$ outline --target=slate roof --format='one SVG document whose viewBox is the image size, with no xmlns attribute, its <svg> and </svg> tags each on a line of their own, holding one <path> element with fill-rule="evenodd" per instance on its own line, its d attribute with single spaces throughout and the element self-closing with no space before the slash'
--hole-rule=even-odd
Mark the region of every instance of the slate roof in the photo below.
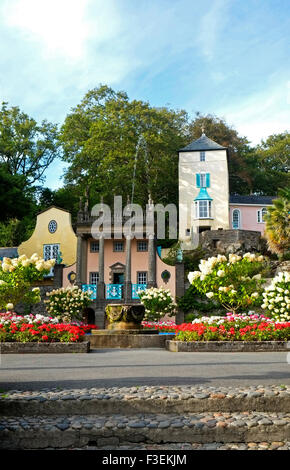
<svg viewBox="0 0 290 470">
<path fill-rule="evenodd" d="M 198 139 L 190 143 L 190 144 L 183 148 L 179 150 L 179 152 L 192 151 L 198 151 L 219 150 L 226 150 L 226 147 L 224 147 L 215 142 L 209 138 L 204 134 L 202 134 L 202 136 Z"/>
<path fill-rule="evenodd" d="M 230 195 L 230 199 L 229 202 L 233 204 L 249 204 L 249 205 L 253 204 L 266 205 L 271 205 L 273 201 L 276 197 L 274 196 L 268 196 L 248 195 Z"/>
<path fill-rule="evenodd" d="M 3 257 L 12 258 L 18 257 L 18 248 L 16 247 L 0 247 L 0 260 L 4 259 L 3 258 Z"/>
</svg>

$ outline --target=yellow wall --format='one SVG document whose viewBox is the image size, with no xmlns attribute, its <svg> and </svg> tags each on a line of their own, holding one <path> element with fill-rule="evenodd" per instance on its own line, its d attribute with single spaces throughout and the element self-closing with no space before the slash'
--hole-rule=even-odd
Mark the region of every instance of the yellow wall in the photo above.
<svg viewBox="0 0 290 470">
<path fill-rule="evenodd" d="M 29 258 L 34 252 L 43 257 L 43 246 L 46 244 L 60 244 L 61 257 L 63 258 L 62 264 L 70 265 L 76 262 L 77 238 L 72 228 L 71 221 L 71 216 L 69 212 L 59 209 L 55 207 L 51 207 L 37 216 L 36 226 L 32 236 L 18 247 L 18 251 L 19 255 L 26 254 Z M 50 233 L 48 229 L 48 225 L 51 220 L 55 220 L 57 223 L 57 229 L 55 233 Z"/>
</svg>

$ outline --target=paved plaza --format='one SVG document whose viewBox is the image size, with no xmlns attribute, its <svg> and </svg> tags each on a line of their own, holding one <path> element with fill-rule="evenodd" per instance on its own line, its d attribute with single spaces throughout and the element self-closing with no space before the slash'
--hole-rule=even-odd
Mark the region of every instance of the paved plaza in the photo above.
<svg viewBox="0 0 290 470">
<path fill-rule="evenodd" d="M 0 372 L 0 391 L 13 390 L 40 390 L 44 388 L 58 387 L 62 388 L 123 387 L 154 385 L 230 386 L 238 387 L 274 384 L 290 385 L 290 365 L 287 361 L 287 353 L 282 352 L 256 353 L 172 353 L 162 349 L 104 349 L 92 351 L 88 354 L 2 354 Z"/>
</svg>

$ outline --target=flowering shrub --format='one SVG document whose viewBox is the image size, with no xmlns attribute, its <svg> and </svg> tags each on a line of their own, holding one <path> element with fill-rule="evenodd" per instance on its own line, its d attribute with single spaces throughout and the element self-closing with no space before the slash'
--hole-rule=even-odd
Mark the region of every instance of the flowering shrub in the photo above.
<svg viewBox="0 0 290 470">
<path fill-rule="evenodd" d="M 145 309 L 145 314 L 144 318 L 147 320 L 157 321 L 158 320 L 167 314 L 170 316 L 174 315 L 176 305 L 175 305 L 169 289 L 165 290 L 163 287 L 157 288 L 153 287 L 139 292 L 140 302 L 144 305 Z"/>
<path fill-rule="evenodd" d="M 57 319 L 53 319 L 39 315 L 26 315 L 24 316 L 13 314 L 0 315 L 0 342 L 20 342 L 24 343 L 29 342 L 76 342 L 81 341 L 85 333 L 89 332 L 93 328 L 97 327 L 94 325 L 70 324 L 58 323 Z"/>
<path fill-rule="evenodd" d="M 143 321 L 142 324 L 143 328 L 146 329 L 155 329 L 162 332 L 164 331 L 171 332 L 175 332 L 176 328 L 176 326 L 175 322 L 171 321 L 161 321 L 157 322 L 149 321 Z"/>
<path fill-rule="evenodd" d="M 83 308 L 87 307 L 91 302 L 90 297 L 90 292 L 84 292 L 76 286 L 73 287 L 70 287 L 57 289 L 46 293 L 48 299 L 44 301 L 46 304 L 46 308 L 50 316 L 60 319 L 65 322 L 69 322 L 73 320 L 82 320 L 82 312 Z"/>
<path fill-rule="evenodd" d="M 199 264 L 199 271 L 189 273 L 188 278 L 191 284 L 196 287 L 197 291 L 204 294 L 210 299 L 216 300 L 225 308 L 234 312 L 242 308 L 248 308 L 249 306 L 260 305 L 262 301 L 262 285 L 265 281 L 262 279 L 261 272 L 265 267 L 265 262 L 263 256 L 259 256 L 253 253 L 247 253 L 242 257 L 231 253 L 228 257 L 221 255 L 204 260 Z"/>
<path fill-rule="evenodd" d="M 31 285 L 36 281 L 42 280 L 45 274 L 48 274 L 51 268 L 55 263 L 55 259 L 45 261 L 35 253 L 29 258 L 25 255 L 12 259 L 4 257 L 2 263 L 0 260 L 0 309 L 7 309 L 8 311 L 12 311 L 16 303 L 22 302 L 30 305 L 35 303 L 40 302 L 40 289 L 36 287 L 31 290 Z"/>
<path fill-rule="evenodd" d="M 276 320 L 285 321 L 290 321 L 290 273 L 286 272 L 279 272 L 277 276 L 273 279 L 270 285 L 264 289 L 263 296 L 263 301 L 262 308 L 268 310 L 271 314 Z"/>
</svg>

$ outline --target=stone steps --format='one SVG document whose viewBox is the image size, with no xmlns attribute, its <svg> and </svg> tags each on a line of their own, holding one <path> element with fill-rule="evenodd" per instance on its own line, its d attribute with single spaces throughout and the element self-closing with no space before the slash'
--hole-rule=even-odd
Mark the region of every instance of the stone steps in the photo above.
<svg viewBox="0 0 290 470">
<path fill-rule="evenodd" d="M 0 449 L 35 449 L 58 448 L 83 449 L 106 448 L 115 449 L 124 448 L 151 448 L 155 446 L 174 448 L 175 445 L 200 449 L 205 448 L 222 448 L 226 445 L 235 449 L 239 446 L 243 448 L 290 448 L 290 387 L 282 386 L 260 386 L 237 389 L 229 387 L 153 386 L 138 387 L 77 389 L 71 390 L 48 389 L 28 392 L 14 390 L 0 393 Z"/>
<path fill-rule="evenodd" d="M 214 444 L 219 443 L 267 443 L 280 442 L 284 443 L 290 441 L 290 413 L 245 412 L 241 413 L 188 413 L 184 415 L 176 414 L 138 414 L 129 416 L 121 415 L 113 415 L 101 416 L 97 415 L 81 416 L 42 416 L 0 417 L 0 449 L 9 449 L 79 448 L 90 447 L 101 448 L 106 447 L 117 448 L 123 445 L 130 445 L 142 443 L 142 445 L 184 443 Z"/>
</svg>

